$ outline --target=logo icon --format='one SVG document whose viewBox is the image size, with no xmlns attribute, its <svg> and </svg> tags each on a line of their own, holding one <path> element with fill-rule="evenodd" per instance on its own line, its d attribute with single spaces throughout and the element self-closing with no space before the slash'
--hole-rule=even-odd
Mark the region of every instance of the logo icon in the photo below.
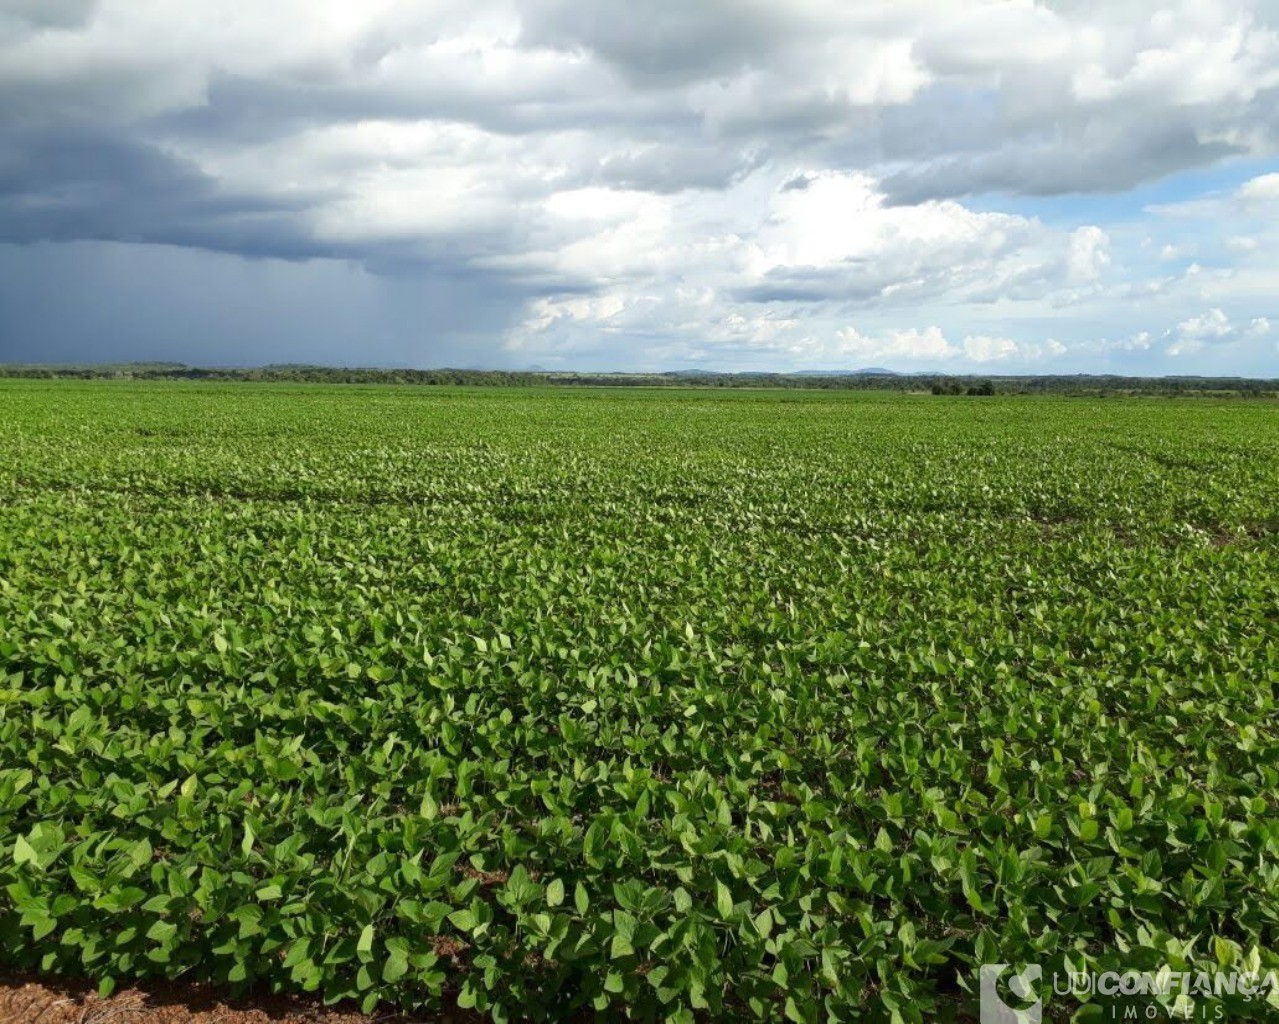
<svg viewBox="0 0 1279 1024">
<path fill-rule="evenodd" d="M 1040 965 L 1028 965 L 1021 971 L 1009 977 L 1007 987 L 1013 998 L 1013 1003 L 1005 999 L 1000 991 L 1001 978 L 1011 969 L 1009 964 L 987 964 L 981 966 L 979 976 L 980 1024 L 1042 1024 L 1043 1014 L 1042 1000 L 1037 997 L 1035 986 L 1043 978 Z"/>
</svg>

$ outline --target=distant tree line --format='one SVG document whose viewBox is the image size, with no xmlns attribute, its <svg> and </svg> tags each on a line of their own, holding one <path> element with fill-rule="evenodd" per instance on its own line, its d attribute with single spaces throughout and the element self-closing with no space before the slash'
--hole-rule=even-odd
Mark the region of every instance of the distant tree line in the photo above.
<svg viewBox="0 0 1279 1024">
<path fill-rule="evenodd" d="M 977 396 L 1042 393 L 1094 397 L 1130 395 L 1279 398 L 1279 380 L 1182 376 L 1153 378 L 1101 375 L 970 376 L 933 374 L 857 373 L 814 374 L 678 372 L 654 373 L 595 373 L 497 370 L 340 368 L 305 365 L 271 365 L 254 368 L 201 368 L 172 363 L 98 365 L 0 365 L 0 377 L 35 379 L 80 379 L 161 380 L 323 383 L 330 384 L 514 387 L 548 386 L 730 388 L 783 388 L 813 390 L 863 390 L 931 393 L 940 396 Z"/>
<path fill-rule="evenodd" d="M 956 381 L 936 382 L 931 385 L 931 393 L 935 395 L 952 395 L 991 396 L 997 393 L 991 380 L 985 380 L 979 383 L 971 383 L 966 386 Z"/>
</svg>

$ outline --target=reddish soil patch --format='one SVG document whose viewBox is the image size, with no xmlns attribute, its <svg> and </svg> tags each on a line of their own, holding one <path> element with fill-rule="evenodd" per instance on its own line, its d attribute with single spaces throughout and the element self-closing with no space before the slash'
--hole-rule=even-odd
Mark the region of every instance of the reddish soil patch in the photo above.
<svg viewBox="0 0 1279 1024">
<path fill-rule="evenodd" d="M 458 869 L 465 877 L 478 880 L 483 888 L 501 884 L 505 884 L 508 880 L 508 873 L 504 870 L 498 870 L 489 872 L 477 870 L 469 865 L 462 865 Z"/>
<path fill-rule="evenodd" d="M 0 1024 L 412 1024 L 427 1020 L 389 1012 L 366 1015 L 346 1007 L 327 1008 L 316 1001 L 303 998 L 267 995 L 228 1000 L 207 986 L 195 984 L 149 983 L 119 990 L 107 999 L 99 999 L 95 984 L 77 979 L 50 978 L 40 979 L 27 975 L 0 974 Z M 450 1024 L 476 1020 L 474 1016 L 459 1010 L 429 1018 L 433 1023 Z"/>
</svg>

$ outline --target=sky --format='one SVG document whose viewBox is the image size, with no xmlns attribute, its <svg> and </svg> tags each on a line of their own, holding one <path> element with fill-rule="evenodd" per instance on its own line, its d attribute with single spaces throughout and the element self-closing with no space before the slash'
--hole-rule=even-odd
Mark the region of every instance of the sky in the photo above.
<svg viewBox="0 0 1279 1024">
<path fill-rule="evenodd" d="M 0 362 L 178 361 L 210 367 L 306 361 L 333 365 L 611 370 L 845 370 L 866 367 L 958 373 L 1279 374 L 1279 0 L 1050 0 L 431 0 L 0 0 Z"/>
</svg>

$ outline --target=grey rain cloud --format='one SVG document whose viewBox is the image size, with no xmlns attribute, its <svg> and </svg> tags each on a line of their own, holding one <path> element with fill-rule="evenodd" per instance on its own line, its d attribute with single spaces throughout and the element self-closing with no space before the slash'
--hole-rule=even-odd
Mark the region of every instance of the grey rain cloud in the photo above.
<svg viewBox="0 0 1279 1024">
<path fill-rule="evenodd" d="M 640 84 L 673 82 L 688 83 L 728 75 L 759 64 L 797 24 L 780 6 L 712 0 L 692 4 L 678 0 L 650 0 L 644 4 L 623 0 L 599 0 L 587 6 L 567 0 L 533 0 L 523 6 L 521 37 L 526 43 L 594 53 Z"/>
<path fill-rule="evenodd" d="M 1053 129 L 1037 138 L 1006 143 L 992 152 L 942 157 L 885 176 L 884 190 L 892 202 L 912 204 L 927 200 L 998 192 L 1047 197 L 1074 192 L 1116 192 L 1189 168 L 1205 166 L 1244 152 L 1242 144 L 1203 139 L 1187 119 L 1170 119 L 1143 123 L 1136 119 L 1113 124 L 1083 122 L 1069 130 Z"/>
<path fill-rule="evenodd" d="M 255 256 L 294 258 L 337 255 L 309 244 L 294 217 L 305 207 L 299 202 L 287 204 L 253 195 L 221 195 L 215 182 L 192 162 L 171 157 L 154 145 L 85 129 L 0 132 L 0 238 L 17 243 L 88 240 L 165 244 Z"/>
</svg>

